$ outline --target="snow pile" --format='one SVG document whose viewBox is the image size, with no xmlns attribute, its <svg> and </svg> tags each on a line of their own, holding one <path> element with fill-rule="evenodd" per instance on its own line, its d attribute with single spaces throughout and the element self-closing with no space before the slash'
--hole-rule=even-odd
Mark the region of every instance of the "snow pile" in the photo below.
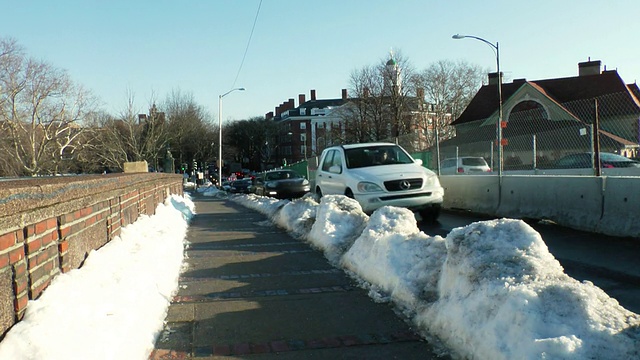
<svg viewBox="0 0 640 360">
<path fill-rule="evenodd" d="M 341 258 L 346 251 L 350 248 L 357 237 L 359 237 L 367 223 L 369 218 L 362 210 L 359 204 L 356 200 L 344 196 L 329 195 L 322 197 L 320 205 L 317 208 L 316 219 L 306 239 L 317 248 L 321 249 L 332 264 L 338 265 Z"/>
<path fill-rule="evenodd" d="M 263 197 L 239 195 L 230 198 L 234 201 L 267 214 L 274 222 L 323 251 L 329 260 L 360 280 L 374 298 L 392 301 L 417 325 L 425 337 L 440 339 L 456 357 L 472 359 L 623 359 L 640 358 L 640 316 L 623 308 L 603 291 L 589 282 L 579 282 L 565 274 L 563 268 L 548 250 L 540 235 L 523 221 L 504 219 L 480 222 L 452 231 L 446 238 L 429 236 L 418 230 L 413 213 L 405 209 L 384 207 L 367 217 L 355 202 L 342 196 L 325 196 L 319 204 L 309 196 L 299 200 L 274 202 Z"/>
<path fill-rule="evenodd" d="M 404 308 L 414 308 L 420 299 L 433 301 L 437 295 L 436 291 L 441 268 L 446 258 L 445 240 L 441 237 L 429 237 L 418 229 L 415 218 L 412 212 L 406 209 L 393 207 L 384 207 L 373 213 L 365 229 L 345 255 L 342 262 L 345 268 L 352 271 L 362 279 L 374 285 L 392 298 L 396 303 Z"/>
<path fill-rule="evenodd" d="M 186 235 L 189 219 L 194 213 L 194 205 L 191 199 L 173 196 L 157 207 L 155 216 L 141 215 L 136 222 L 123 228 L 120 236 L 115 238 L 100 249 L 89 254 L 82 267 L 57 276 L 39 299 L 29 302 L 23 319 L 10 330 L 0 344 L 0 359 L 146 359 L 152 351 L 157 334 L 162 330 L 163 322 L 172 297 L 178 286 L 178 279 L 183 258 L 183 241 Z"/>
</svg>

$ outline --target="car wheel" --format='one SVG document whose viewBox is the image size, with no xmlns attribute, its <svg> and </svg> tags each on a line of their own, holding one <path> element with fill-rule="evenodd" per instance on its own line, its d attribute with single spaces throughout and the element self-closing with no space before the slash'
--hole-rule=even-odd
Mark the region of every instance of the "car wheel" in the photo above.
<svg viewBox="0 0 640 360">
<path fill-rule="evenodd" d="M 351 189 L 346 189 L 345 194 L 348 198 L 354 199 L 354 195 Z"/>
<path fill-rule="evenodd" d="M 419 213 L 423 221 L 424 222 L 429 223 L 433 223 L 437 222 L 437 220 L 440 214 L 440 207 L 436 207 L 432 208 L 426 209 L 419 211 Z"/>
<path fill-rule="evenodd" d="M 316 187 L 316 195 L 318 200 L 323 197 L 320 187 Z"/>
</svg>

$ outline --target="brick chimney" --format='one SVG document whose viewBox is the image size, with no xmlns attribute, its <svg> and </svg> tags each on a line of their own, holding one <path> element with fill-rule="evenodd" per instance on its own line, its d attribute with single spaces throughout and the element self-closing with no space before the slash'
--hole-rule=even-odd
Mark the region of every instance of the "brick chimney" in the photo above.
<svg viewBox="0 0 640 360">
<path fill-rule="evenodd" d="M 311 101 L 315 101 L 316 99 L 316 90 L 314 89 L 313 88 L 310 92 Z"/>
<path fill-rule="evenodd" d="M 288 101 L 287 106 L 287 110 L 290 110 L 295 108 L 295 103 L 293 98 L 290 98 Z"/>
<path fill-rule="evenodd" d="M 589 57 L 589 61 L 585 62 L 578 63 L 579 72 L 578 76 L 599 75 L 601 72 L 601 60 L 591 61 Z"/>
<path fill-rule="evenodd" d="M 488 74 L 488 85 L 497 85 L 499 80 L 498 78 L 498 74 L 497 72 L 493 72 Z M 503 74 L 501 71 L 501 75 L 503 78 Z"/>
<path fill-rule="evenodd" d="M 416 89 L 416 96 L 420 101 L 424 101 L 424 88 L 420 87 Z"/>
<path fill-rule="evenodd" d="M 347 89 L 342 89 L 342 100 L 347 100 Z"/>
<path fill-rule="evenodd" d="M 364 98 L 368 98 L 370 94 L 370 92 L 368 87 L 365 87 L 363 90 L 363 96 Z"/>
<path fill-rule="evenodd" d="M 298 95 L 299 99 L 298 99 L 299 101 L 299 106 L 303 104 L 305 101 L 305 94 L 300 94 Z"/>
</svg>

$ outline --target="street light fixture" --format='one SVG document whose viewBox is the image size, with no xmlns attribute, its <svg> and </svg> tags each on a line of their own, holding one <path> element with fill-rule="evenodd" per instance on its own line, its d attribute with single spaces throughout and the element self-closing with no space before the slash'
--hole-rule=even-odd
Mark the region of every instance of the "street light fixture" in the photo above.
<svg viewBox="0 0 640 360">
<path fill-rule="evenodd" d="M 496 56 L 497 69 L 498 81 L 498 88 L 499 110 L 497 128 L 498 156 L 498 174 L 501 178 L 503 167 L 503 154 L 502 133 L 503 115 L 502 92 L 502 76 L 500 70 L 499 43 L 497 42 L 494 44 L 482 38 L 470 35 L 464 35 L 456 34 L 451 37 L 454 39 L 460 39 L 469 38 L 478 40 L 492 47 L 495 52 Z"/>
<path fill-rule="evenodd" d="M 222 187 L 222 168 L 223 164 L 222 153 L 222 98 L 227 95 L 235 91 L 243 91 L 246 89 L 242 87 L 240 88 L 234 88 L 219 96 L 219 110 L 218 114 L 219 120 L 219 143 L 218 178 L 218 186 Z"/>
</svg>

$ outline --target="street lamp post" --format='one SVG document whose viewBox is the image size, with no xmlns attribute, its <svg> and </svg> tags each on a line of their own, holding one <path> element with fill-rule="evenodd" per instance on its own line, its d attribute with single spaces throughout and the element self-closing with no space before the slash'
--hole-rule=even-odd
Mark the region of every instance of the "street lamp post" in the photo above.
<svg viewBox="0 0 640 360">
<path fill-rule="evenodd" d="M 222 149 L 222 98 L 227 95 L 234 91 L 244 91 L 246 88 L 234 88 L 219 96 L 219 110 L 218 114 L 219 120 L 219 148 L 218 181 L 218 186 L 221 187 L 222 185 L 222 168 L 223 164 Z"/>
<path fill-rule="evenodd" d="M 503 113 L 502 94 L 502 76 L 500 70 L 499 42 L 497 42 L 494 44 L 482 38 L 470 35 L 464 35 L 456 34 L 451 37 L 454 39 L 459 39 L 470 38 L 475 39 L 481 41 L 490 46 L 495 50 L 497 67 L 498 83 L 498 88 L 499 110 L 497 128 L 496 133 L 497 131 L 498 153 L 498 174 L 501 178 L 503 169 L 503 155 L 502 132 Z"/>
</svg>

